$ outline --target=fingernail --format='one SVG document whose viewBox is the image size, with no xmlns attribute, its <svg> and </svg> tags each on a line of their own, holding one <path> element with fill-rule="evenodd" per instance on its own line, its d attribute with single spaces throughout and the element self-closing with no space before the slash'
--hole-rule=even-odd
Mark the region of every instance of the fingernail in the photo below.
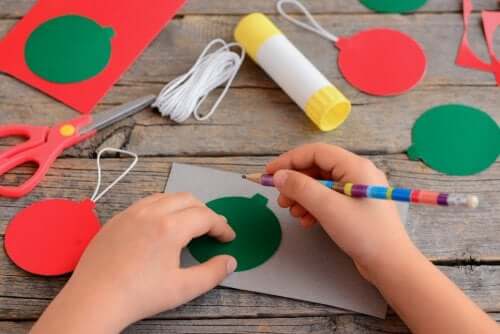
<svg viewBox="0 0 500 334">
<path fill-rule="evenodd" d="M 315 225 L 317 223 L 313 221 L 314 222 L 307 222 L 301 221 L 300 224 L 304 229 L 308 229 Z"/>
<path fill-rule="evenodd" d="M 232 273 L 236 270 L 237 266 L 237 262 L 235 258 L 234 257 L 230 257 L 227 262 L 226 266 L 227 270 L 227 274 L 231 274 Z"/>
<path fill-rule="evenodd" d="M 278 171 L 275 175 L 274 173 L 273 179 L 274 185 L 279 188 L 283 186 L 286 181 L 288 174 L 286 171 Z"/>
<path fill-rule="evenodd" d="M 228 222 L 227 218 L 225 216 L 221 215 L 218 215 L 226 222 Z"/>
</svg>

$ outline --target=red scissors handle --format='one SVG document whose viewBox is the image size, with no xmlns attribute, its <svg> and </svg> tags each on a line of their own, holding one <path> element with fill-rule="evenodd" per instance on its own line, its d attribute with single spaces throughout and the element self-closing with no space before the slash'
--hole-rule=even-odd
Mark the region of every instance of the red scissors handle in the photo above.
<svg viewBox="0 0 500 334">
<path fill-rule="evenodd" d="M 42 127 L 35 127 L 23 125 L 13 125 L 4 127 L 2 132 L 4 137 L 8 135 L 22 135 L 29 138 L 28 142 L 22 144 L 13 149 L 9 150 L 0 157 L 0 176 L 5 174 L 15 168 L 29 162 L 34 162 L 38 167 L 34 174 L 25 182 L 18 186 L 0 186 L 0 196 L 17 198 L 25 195 L 31 191 L 44 177 L 52 164 L 65 149 L 74 145 L 94 135 L 96 131 L 92 131 L 82 134 L 79 129 L 91 123 L 92 119 L 90 115 L 84 115 L 70 121 L 62 122 L 49 129 L 45 129 L 45 134 L 40 144 L 40 138 L 42 135 Z"/>
<path fill-rule="evenodd" d="M 36 126 L 17 124 L 8 125 L 0 126 L 0 138 L 19 136 L 28 139 L 21 144 L 13 146 L 13 147 L 7 150 L 0 152 L 0 162 L 18 153 L 26 150 L 33 147 L 43 144 L 45 141 L 50 128 L 45 126 Z"/>
</svg>

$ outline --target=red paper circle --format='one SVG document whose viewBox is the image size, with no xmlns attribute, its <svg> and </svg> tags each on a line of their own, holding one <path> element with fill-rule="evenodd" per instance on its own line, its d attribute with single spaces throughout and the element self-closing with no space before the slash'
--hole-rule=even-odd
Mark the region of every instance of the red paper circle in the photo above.
<svg viewBox="0 0 500 334">
<path fill-rule="evenodd" d="M 61 199 L 51 199 L 37 202 L 24 209 L 17 214 L 7 227 L 5 238 L 6 253 L 17 266 L 31 273 L 48 276 L 65 274 L 73 271 L 87 245 L 100 228 L 100 223 L 93 209 L 95 204 L 88 199 L 81 202 Z"/>
<path fill-rule="evenodd" d="M 346 80 L 356 88 L 371 95 L 388 96 L 401 94 L 411 89 L 421 81 L 425 73 L 427 63 L 425 54 L 422 48 L 417 42 L 407 35 L 395 30 L 382 28 L 362 31 L 353 36 L 345 38 L 340 38 L 336 45 L 340 50 L 338 61 L 339 67 Z"/>
</svg>

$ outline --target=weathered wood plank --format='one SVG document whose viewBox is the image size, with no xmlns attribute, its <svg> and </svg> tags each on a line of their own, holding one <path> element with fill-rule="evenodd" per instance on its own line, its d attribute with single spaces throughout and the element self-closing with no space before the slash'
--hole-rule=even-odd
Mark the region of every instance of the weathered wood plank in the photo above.
<svg viewBox="0 0 500 334">
<path fill-rule="evenodd" d="M 153 156 L 186 154 L 191 155 L 226 155 L 279 154 L 303 143 L 320 141 L 338 144 L 350 150 L 360 153 L 404 153 L 411 143 L 411 129 L 415 120 L 428 108 L 443 103 L 466 103 L 479 106 L 488 111 L 495 119 L 500 120 L 500 109 L 497 105 L 498 99 L 493 98 L 495 88 L 481 90 L 467 96 L 466 88 L 458 88 L 443 89 L 439 94 L 426 89 L 413 91 L 409 94 L 389 100 L 376 101 L 372 98 L 358 100 L 348 120 L 337 130 L 327 133 L 319 131 L 307 118 L 304 113 L 279 90 L 233 90 L 224 102 L 217 114 L 207 123 L 188 122 L 180 126 L 165 127 L 166 121 L 153 113 L 142 113 L 137 116 L 135 125 L 131 131 L 127 148 L 145 155 Z"/>
<path fill-rule="evenodd" d="M 370 156 L 388 174 L 394 185 L 427 188 L 453 192 L 477 193 L 481 200 L 481 208 L 476 210 L 437 208 L 417 206 L 411 207 L 407 228 L 412 238 L 427 256 L 436 260 L 467 260 L 471 258 L 479 260 L 500 260 L 500 228 L 498 212 L 500 194 L 492 189 L 500 188 L 500 163 L 494 164 L 487 172 L 474 176 L 457 178 L 441 175 L 428 169 L 418 162 L 409 161 L 401 155 Z M 172 162 L 179 161 L 243 173 L 259 171 L 270 157 L 227 157 L 225 158 L 142 158 L 136 168 L 106 196 L 97 205 L 97 211 L 104 222 L 117 212 L 126 208 L 131 202 L 154 192 L 163 191 Z M 28 196 L 19 200 L 0 199 L 0 234 L 3 234 L 6 225 L 19 209 L 38 199 L 56 197 L 79 199 L 90 196 L 95 186 L 96 173 L 95 160 L 85 159 L 59 159 L 41 184 Z M 107 159 L 104 164 L 103 182 L 110 182 L 119 175 L 129 162 L 124 159 Z M 8 175 L 8 180 L 14 182 L 16 178 L 22 177 L 28 170 L 24 168 L 17 173 Z"/>
<path fill-rule="evenodd" d="M 266 13 L 276 13 L 275 5 L 276 1 L 260 0 L 245 1 L 241 0 L 226 2 L 222 0 L 210 1 L 196 0 L 194 1 L 188 1 L 186 5 L 181 12 L 181 14 L 219 14 L 223 13 L 230 14 L 245 14 L 251 12 L 260 11 Z M 360 1 L 339 0 L 325 1 L 315 0 L 302 1 L 312 13 L 322 14 L 327 13 L 369 13 L 372 12 L 358 2 Z M 446 13 L 461 11 L 461 1 L 449 0 L 441 0 L 439 1 L 430 1 L 424 6 L 417 11 L 419 12 Z M 497 3 L 493 0 L 474 0 L 474 5 L 476 10 L 483 9 L 494 10 L 498 8 Z M 299 12 L 292 7 L 288 12 Z"/>
<path fill-rule="evenodd" d="M 313 333 L 322 334 L 333 333 L 335 330 L 335 320 L 328 317 L 310 317 L 306 318 L 282 318 L 260 319 L 228 319 L 206 320 L 181 320 L 159 321 L 152 320 L 142 321 L 133 325 L 123 332 L 127 334 L 135 334 L 146 333 L 150 334 L 163 333 L 193 334 L 197 333 L 210 334 L 237 333 L 243 333 L 247 334 L 251 333 L 302 334 Z M 16 334 L 27 333 L 32 326 L 32 322 L 0 322 L 0 332 L 7 334 Z"/>
<path fill-rule="evenodd" d="M 169 312 L 164 312 L 154 317 L 156 319 L 185 319 L 241 317 L 249 318 L 268 317 L 287 317 L 328 316 L 340 314 L 352 314 L 352 312 L 331 307 L 284 298 L 224 288 L 217 288 L 187 304 Z M 65 283 L 66 277 L 47 278 L 34 276 L 24 272 L 12 264 L 2 252 L 0 256 L 0 320 L 17 319 L 36 319 Z M 483 265 L 459 267 L 438 266 L 440 270 L 459 286 L 465 293 L 481 307 L 488 312 L 500 312 L 500 267 Z"/>
<path fill-rule="evenodd" d="M 232 89 L 212 118 L 204 122 L 190 120 L 181 125 L 174 124 L 152 110 L 144 111 L 133 117 L 100 132 L 97 136 L 73 149 L 66 151 L 65 155 L 85 157 L 94 152 L 98 146 L 113 144 L 117 147 L 125 147 L 143 156 L 208 155 L 270 155 L 279 154 L 303 143 L 320 141 L 334 143 L 359 153 L 400 153 L 405 151 L 411 143 L 411 129 L 415 120 L 427 109 L 436 105 L 450 103 L 463 103 L 476 106 L 486 111 L 499 122 L 500 112 L 498 105 L 498 88 L 493 87 L 471 90 L 465 87 L 448 87 L 438 88 L 423 87 L 405 95 L 388 99 L 379 99 L 360 94 L 353 99 L 354 107 L 349 119 L 337 130 L 326 133 L 317 130 L 304 114 L 280 89 Z M 59 120 L 74 117 L 74 113 L 59 104 L 29 99 L 29 103 L 19 95 L 15 95 L 15 102 L 0 97 L 0 118 L 0 123 L 26 122 L 49 125 Z M 132 87 L 117 87 L 106 101 L 107 104 L 117 104 L 155 91 L 160 87 L 153 85 L 141 85 Z M 206 106 L 211 106 L 214 96 L 207 101 Z"/>
<path fill-rule="evenodd" d="M 275 1 L 267 0 L 254 0 L 250 1 L 238 0 L 229 1 L 219 0 L 189 0 L 179 13 L 179 15 L 200 14 L 222 15 L 229 14 L 243 14 L 251 12 L 260 11 L 266 13 L 276 13 L 275 6 Z M 357 1 L 341 0 L 323 1 L 315 0 L 305 1 L 304 2 L 312 13 L 368 13 L 371 12 Z M 37 0 L 2 0 L 2 5 L 0 8 L 0 18 L 11 17 L 20 17 L 24 15 L 35 2 Z M 439 1 L 430 1 L 418 11 L 421 12 L 430 12 L 441 13 L 456 12 L 461 9 L 461 5 L 459 1 L 451 0 L 441 0 Z M 475 0 L 474 3 L 476 10 L 495 10 L 497 7 L 495 0 Z M 289 12 L 296 12 L 291 10 Z"/>
<path fill-rule="evenodd" d="M 148 333 L 146 334 L 175 333 L 211 333 L 215 334 L 226 333 L 324 333 L 351 334 L 378 334 L 382 333 L 403 334 L 409 333 L 407 328 L 397 316 L 390 316 L 384 320 L 358 315 L 340 315 L 335 317 L 268 318 L 254 319 L 183 320 L 147 320 L 136 323 L 128 328 L 124 333 L 131 334 Z M 0 321 L 0 332 L 7 334 L 26 334 L 34 322 L 28 321 L 16 322 L 8 321 Z M 498 313 L 489 315 L 498 322 L 499 318 Z"/>
<path fill-rule="evenodd" d="M 226 319 L 210 320 L 188 321 L 171 321 L 167 322 L 159 321 L 144 321 L 137 324 L 133 325 L 124 332 L 128 334 L 137 333 L 181 333 L 205 333 L 209 334 L 236 333 L 274 333 L 278 334 L 291 333 L 303 334 L 310 333 L 326 334 L 335 332 L 335 325 L 331 318 L 327 317 L 316 317 L 300 318 L 295 318 L 248 319 Z"/>
</svg>

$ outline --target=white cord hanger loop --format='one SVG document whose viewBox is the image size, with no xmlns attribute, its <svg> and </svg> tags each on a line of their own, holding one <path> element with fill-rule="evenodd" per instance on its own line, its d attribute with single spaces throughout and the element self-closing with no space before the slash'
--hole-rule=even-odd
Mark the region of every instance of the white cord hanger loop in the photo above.
<svg viewBox="0 0 500 334">
<path fill-rule="evenodd" d="M 329 32 L 322 27 L 314 18 L 311 14 L 306 8 L 303 4 L 296 0 L 279 0 L 276 5 L 278 12 L 285 18 L 298 26 L 315 33 L 335 43 L 340 39 L 337 36 Z M 300 9 L 303 14 L 305 15 L 309 22 L 309 24 L 292 17 L 286 13 L 282 6 L 285 4 L 290 4 L 295 6 Z"/>
<path fill-rule="evenodd" d="M 97 167 L 98 171 L 97 184 L 93 194 L 90 201 L 96 202 L 121 180 L 134 168 L 138 161 L 138 156 L 134 153 L 129 151 L 118 149 L 106 147 L 99 151 L 97 157 Z M 106 152 L 110 152 L 121 153 L 133 157 L 134 159 L 127 169 L 117 178 L 100 193 L 99 192 L 101 185 L 101 155 Z"/>
</svg>

